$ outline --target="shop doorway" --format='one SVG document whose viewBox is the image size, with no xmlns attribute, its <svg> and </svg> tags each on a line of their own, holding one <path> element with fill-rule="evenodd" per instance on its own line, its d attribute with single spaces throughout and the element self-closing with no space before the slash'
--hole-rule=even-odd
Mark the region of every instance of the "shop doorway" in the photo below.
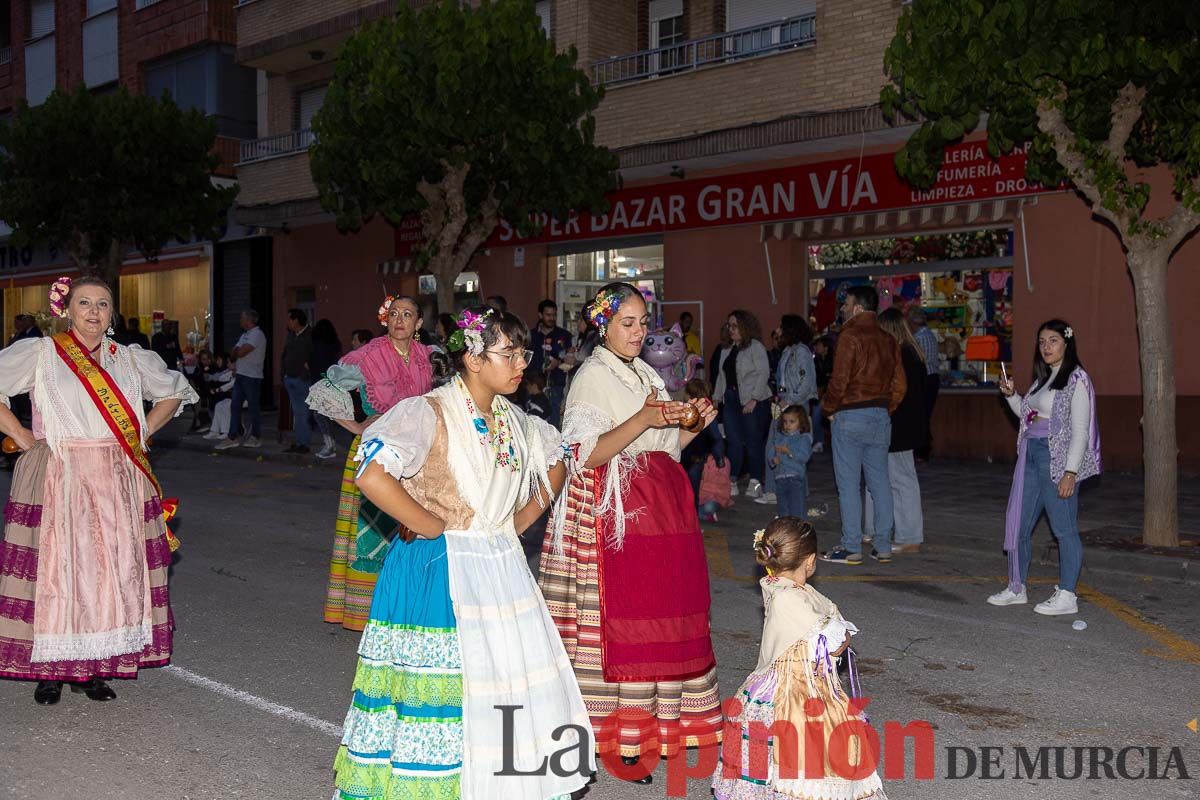
<svg viewBox="0 0 1200 800">
<path fill-rule="evenodd" d="M 605 284 L 618 280 L 627 281 L 640 289 L 647 302 L 652 328 L 662 324 L 662 301 L 666 299 L 663 290 L 665 275 L 664 249 L 660 240 L 648 241 L 643 240 L 601 250 L 585 250 L 553 254 L 556 280 L 555 297 L 558 308 L 558 324 L 572 331 L 585 307 Z"/>
</svg>

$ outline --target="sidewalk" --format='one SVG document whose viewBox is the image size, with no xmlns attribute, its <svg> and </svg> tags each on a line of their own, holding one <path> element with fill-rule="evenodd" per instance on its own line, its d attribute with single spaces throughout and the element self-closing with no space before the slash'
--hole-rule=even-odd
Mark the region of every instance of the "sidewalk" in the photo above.
<svg viewBox="0 0 1200 800">
<path fill-rule="evenodd" d="M 1152 552 L 1140 545 L 1142 502 L 1142 475 L 1109 473 L 1082 483 L 1079 507 L 1079 523 L 1085 547 L 1084 565 L 1085 579 L 1089 570 L 1107 570 L 1200 583 L 1200 478 L 1179 476 L 1179 516 L 1182 535 L 1190 544 L 1168 551 Z M 966 550 L 989 556 L 989 563 L 1003 558 L 1004 518 L 1012 474 L 1012 465 L 981 462 L 936 460 L 918 466 L 925 521 L 925 551 Z M 330 460 L 283 452 L 291 443 L 291 431 L 279 437 L 276 413 L 264 411 L 262 447 L 213 451 L 216 442 L 188 432 L 190 414 L 173 421 L 158 436 L 157 448 L 187 450 L 236 459 L 253 459 L 341 471 L 352 435 L 339 426 L 332 426 L 340 453 Z M 812 520 L 819 531 L 822 550 L 835 546 L 840 534 L 840 517 L 830 455 L 826 453 L 815 455 L 809 467 L 810 506 L 826 513 Z M 734 546 L 770 521 L 776 509 L 739 496 L 734 507 L 721 512 L 716 525 Z M 1057 546 L 1044 519 L 1034 535 L 1034 563 L 1057 565 Z M 921 559 L 920 554 L 897 556 L 897 561 Z"/>
</svg>

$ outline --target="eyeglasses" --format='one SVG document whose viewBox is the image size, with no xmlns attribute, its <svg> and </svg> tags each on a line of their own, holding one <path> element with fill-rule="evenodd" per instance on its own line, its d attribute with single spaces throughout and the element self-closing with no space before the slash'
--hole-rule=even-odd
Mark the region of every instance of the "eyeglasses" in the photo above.
<svg viewBox="0 0 1200 800">
<path fill-rule="evenodd" d="M 418 315 L 411 311 L 406 309 L 402 310 L 389 310 L 387 317 L 389 320 L 393 320 L 402 318 L 408 320 L 418 317 Z"/>
<path fill-rule="evenodd" d="M 532 362 L 533 350 L 518 350 L 510 352 L 494 350 L 485 350 L 484 353 L 499 355 L 508 359 L 509 363 L 512 368 L 516 369 L 520 360 L 526 367 Z"/>
</svg>

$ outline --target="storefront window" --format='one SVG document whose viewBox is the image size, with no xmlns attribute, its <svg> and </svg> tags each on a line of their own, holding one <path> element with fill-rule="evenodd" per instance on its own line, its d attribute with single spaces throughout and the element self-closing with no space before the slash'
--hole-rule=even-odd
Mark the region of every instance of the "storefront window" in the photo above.
<svg viewBox="0 0 1200 800">
<path fill-rule="evenodd" d="M 978 388 L 996 382 L 1001 361 L 1011 362 L 1013 281 L 1011 228 L 992 228 L 972 231 L 857 240 L 816 245 L 809 248 L 809 277 L 816 331 L 836 331 L 838 311 L 848 286 L 870 284 L 879 292 L 881 311 L 894 306 L 903 311 L 913 305 L 921 306 L 938 341 L 938 366 L 944 388 Z"/>
<path fill-rule="evenodd" d="M 656 302 L 663 300 L 664 259 L 662 243 L 642 246 L 574 253 L 557 257 L 557 284 L 556 299 L 559 308 L 560 324 L 567 325 L 577 320 L 583 308 L 606 283 L 619 280 L 629 282 L 639 287 L 650 302 L 653 321 L 657 325 Z"/>
</svg>

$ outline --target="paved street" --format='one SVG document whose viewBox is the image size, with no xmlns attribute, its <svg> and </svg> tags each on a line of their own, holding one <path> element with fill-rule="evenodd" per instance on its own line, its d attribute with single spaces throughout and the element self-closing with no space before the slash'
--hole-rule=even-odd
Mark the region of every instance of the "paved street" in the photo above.
<svg viewBox="0 0 1200 800">
<path fill-rule="evenodd" d="M 999 465 L 935 465 L 925 468 L 928 552 L 884 566 L 819 566 L 819 585 L 863 631 L 855 641 L 873 722 L 927 720 L 936 728 L 936 780 L 909 779 L 884 783 L 891 798 L 1195 798 L 1200 777 L 1200 737 L 1184 726 L 1199 714 L 1200 642 L 1195 583 L 1086 567 L 1080 616 L 1089 628 L 1073 631 L 1071 617 L 1040 618 L 1030 606 L 998 609 L 982 601 L 1000 586 L 1005 565 L 1001 552 L 973 547 L 971 538 L 1000 540 L 1008 469 Z M 119 700 L 103 706 L 68 693 L 57 707 L 37 707 L 29 684 L 0 682 L 1 797 L 214 799 L 233 797 L 328 798 L 332 763 L 355 663 L 357 636 L 320 621 L 336 498 L 337 469 L 213 455 L 173 446 L 166 436 L 155 465 L 165 487 L 183 500 L 177 530 L 185 545 L 170 584 L 178 629 L 173 667 L 144 672 L 136 683 L 115 683 Z M 756 661 L 762 614 L 749 545 L 751 532 L 769 518 L 768 508 L 743 501 L 707 532 L 714 603 L 713 626 L 723 693 L 731 694 Z M 1159 773 L 1172 747 L 1180 747 L 1190 780 L 1012 780 L 1014 746 L 1159 747 Z M 1081 503 L 1082 529 L 1131 523 L 1137 481 L 1113 475 L 1093 501 Z M 949 747 L 1005 747 L 1006 780 L 945 780 Z M 826 455 L 813 463 L 813 506 L 829 505 L 830 513 L 817 522 L 824 546 L 836 540 L 836 509 Z M 651 788 L 642 788 L 602 777 L 588 796 L 593 800 L 665 796 L 662 770 Z M 1051 593 L 1056 570 L 1041 564 L 1031 603 Z M 1194 479 L 1182 512 L 1185 528 L 1200 528 Z M 710 797 L 706 780 L 690 783 L 688 797 Z M 1036 553 L 1050 539 L 1043 528 Z M 1118 519 L 1113 504 L 1129 512 Z"/>
</svg>

